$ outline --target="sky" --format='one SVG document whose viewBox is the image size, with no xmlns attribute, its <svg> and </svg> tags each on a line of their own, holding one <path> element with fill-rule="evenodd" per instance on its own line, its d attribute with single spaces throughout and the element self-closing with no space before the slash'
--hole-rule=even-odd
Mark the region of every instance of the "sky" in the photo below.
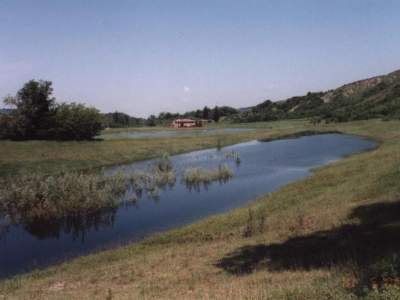
<svg viewBox="0 0 400 300">
<path fill-rule="evenodd" d="M 242 0 L 137 0 L 0 0 L 0 97 L 15 93 L 29 79 L 52 80 L 56 99 L 61 102 L 79 102 L 96 107 L 103 112 L 121 111 L 131 115 L 144 117 L 164 111 L 182 112 L 207 106 L 224 105 L 244 107 L 256 104 L 267 99 L 278 100 L 312 91 L 331 89 L 352 81 L 390 72 L 400 68 L 400 17 L 400 0 L 338 0 L 334 1 L 314 0 Z"/>
</svg>

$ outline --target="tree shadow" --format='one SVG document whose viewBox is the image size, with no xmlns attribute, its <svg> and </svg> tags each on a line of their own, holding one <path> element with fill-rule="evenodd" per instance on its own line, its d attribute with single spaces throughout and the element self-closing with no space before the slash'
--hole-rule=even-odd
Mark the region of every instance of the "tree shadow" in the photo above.
<svg viewBox="0 0 400 300">
<path fill-rule="evenodd" d="M 400 202 L 380 203 L 356 207 L 349 216 L 350 221 L 359 221 L 357 225 L 345 225 L 329 231 L 320 231 L 307 235 L 291 238 L 280 244 L 262 244 L 245 246 L 238 249 L 219 260 L 215 265 L 231 274 L 242 275 L 251 273 L 258 269 L 266 268 L 271 271 L 278 271 L 294 269 L 300 269 L 307 270 L 324 268 L 351 263 L 355 263 L 364 266 L 372 264 L 389 254 L 400 250 Z"/>
</svg>

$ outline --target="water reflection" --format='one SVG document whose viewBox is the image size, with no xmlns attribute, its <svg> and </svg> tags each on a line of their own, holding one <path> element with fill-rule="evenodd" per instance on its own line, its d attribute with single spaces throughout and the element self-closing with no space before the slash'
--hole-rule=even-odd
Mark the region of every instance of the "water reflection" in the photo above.
<svg viewBox="0 0 400 300">
<path fill-rule="evenodd" d="M 48 220 L 35 220 L 31 222 L 22 223 L 22 227 L 28 232 L 40 240 L 52 238 L 53 239 L 59 239 L 61 233 L 71 236 L 73 240 L 79 240 L 84 243 L 85 239 L 85 232 L 92 230 L 98 231 L 107 227 L 113 227 L 117 209 L 109 209 L 89 214 L 77 214 L 60 219 Z"/>
<path fill-rule="evenodd" d="M 7 234 L 10 230 L 10 224 L 7 223 L 3 221 L 4 222 L 0 222 L 0 240 L 4 239 Z"/>
</svg>

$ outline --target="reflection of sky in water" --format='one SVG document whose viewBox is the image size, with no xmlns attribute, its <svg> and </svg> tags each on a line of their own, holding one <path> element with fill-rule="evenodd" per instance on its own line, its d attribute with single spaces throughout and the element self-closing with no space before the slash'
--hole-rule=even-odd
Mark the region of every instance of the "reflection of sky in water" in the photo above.
<svg viewBox="0 0 400 300">
<path fill-rule="evenodd" d="M 174 187 L 166 187 L 160 191 L 159 199 L 153 199 L 144 194 L 136 204 L 125 203 L 115 210 L 110 210 L 98 215 L 77 217 L 76 219 L 52 224 L 34 224 L 10 226 L 0 238 L 0 275 L 14 274 L 32 266 L 48 264 L 55 261 L 117 244 L 140 239 L 153 232 L 164 230 L 189 223 L 212 214 L 220 213 L 244 205 L 257 196 L 273 191 L 290 182 L 308 176 L 312 168 L 334 161 L 344 156 L 376 147 L 375 143 L 355 136 L 334 134 L 330 134 L 267 142 L 259 142 L 255 141 L 226 147 L 219 151 L 215 149 L 202 150 L 171 157 L 178 176 Z M 213 183 L 206 188 L 189 190 L 181 180 L 182 171 L 188 167 L 203 167 L 209 169 L 216 169 L 220 163 L 226 163 L 234 170 L 235 176 L 225 184 Z M 152 161 L 148 161 L 106 169 L 106 173 L 111 173 L 122 169 L 128 172 L 148 168 Z M 237 166 L 234 159 L 227 158 L 225 153 L 236 152 L 240 155 L 241 164 Z"/>
<path fill-rule="evenodd" d="M 164 137 L 187 136 L 199 136 L 211 134 L 228 133 L 234 133 L 250 131 L 253 129 L 245 128 L 219 128 L 197 129 L 182 129 L 173 130 L 143 131 L 129 131 L 114 133 L 106 133 L 98 136 L 97 139 L 107 139 L 105 140 L 114 139 L 149 138 Z"/>
</svg>

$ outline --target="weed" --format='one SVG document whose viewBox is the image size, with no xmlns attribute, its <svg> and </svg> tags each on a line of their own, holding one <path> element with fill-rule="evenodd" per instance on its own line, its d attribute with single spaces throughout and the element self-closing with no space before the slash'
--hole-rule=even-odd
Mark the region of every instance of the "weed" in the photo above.
<svg viewBox="0 0 400 300">
<path fill-rule="evenodd" d="M 252 208 L 248 208 L 248 215 L 245 223 L 245 227 L 243 231 L 242 236 L 246 238 L 254 236 L 257 233 L 262 233 L 265 229 L 266 216 L 265 207 L 261 207 L 254 212 Z"/>
</svg>

